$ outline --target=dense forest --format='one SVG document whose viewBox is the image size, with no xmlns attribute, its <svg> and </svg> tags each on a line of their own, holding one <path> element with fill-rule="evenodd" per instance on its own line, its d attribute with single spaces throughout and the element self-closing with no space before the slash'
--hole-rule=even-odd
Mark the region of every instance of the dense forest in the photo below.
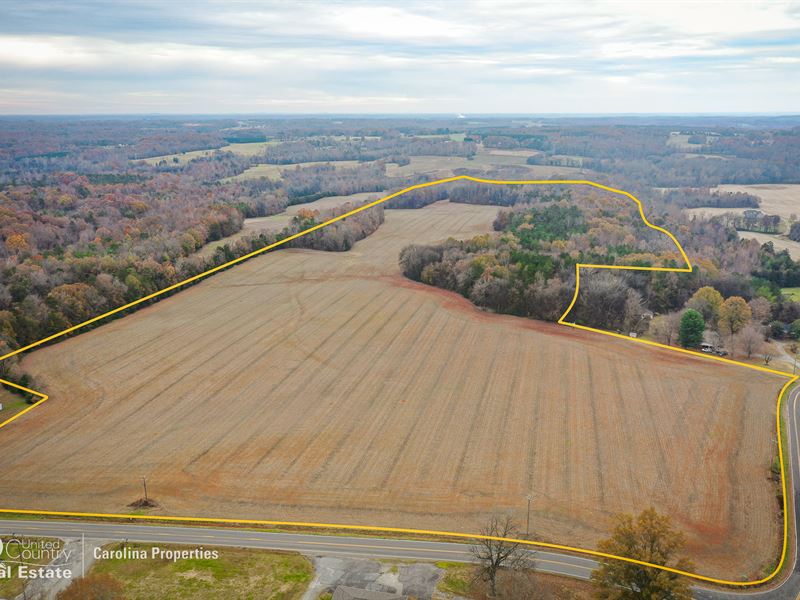
<svg viewBox="0 0 800 600">
<path fill-rule="evenodd" d="M 495 221 L 496 234 L 481 235 L 465 241 L 449 240 L 437 245 L 410 245 L 401 252 L 400 263 L 404 274 L 411 279 L 460 293 L 479 306 L 498 312 L 554 321 L 560 317 L 575 291 L 575 263 L 644 266 L 678 266 L 682 263 L 676 248 L 661 235 L 644 226 L 635 211 L 620 208 L 618 200 L 597 192 L 584 190 L 571 194 L 572 200 L 553 199 L 547 193 L 516 204 L 510 209 L 501 209 Z M 702 288 L 720 295 L 720 306 L 730 297 L 742 300 L 752 315 L 745 324 L 758 329 L 762 337 L 800 337 L 800 304 L 783 297 L 781 288 L 800 285 L 800 262 L 792 260 L 786 251 L 776 251 L 771 243 L 760 246 L 757 242 L 740 239 L 734 229 L 717 220 L 708 221 L 683 219 L 673 224 L 695 264 L 692 274 L 595 270 L 582 279 L 581 293 L 569 318 L 578 323 L 621 332 L 649 333 L 669 343 L 676 340 L 683 311 L 697 303 L 695 296 Z M 717 315 L 705 314 L 715 331 L 722 336 Z M 732 352 L 744 346 L 740 338 L 727 340 Z M 752 330 L 740 328 L 731 333 L 753 336 Z"/>
</svg>

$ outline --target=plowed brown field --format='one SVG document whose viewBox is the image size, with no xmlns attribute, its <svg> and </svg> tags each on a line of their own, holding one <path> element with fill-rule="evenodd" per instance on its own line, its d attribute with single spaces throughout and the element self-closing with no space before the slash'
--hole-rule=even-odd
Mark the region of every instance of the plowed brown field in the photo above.
<svg viewBox="0 0 800 600">
<path fill-rule="evenodd" d="M 535 492 L 531 526 L 538 538 L 590 547 L 607 533 L 612 513 L 639 511 L 651 504 L 672 516 L 689 537 L 691 555 L 703 574 L 734 577 L 755 573 L 774 558 L 780 540 L 774 486 L 767 477 L 774 450 L 774 400 L 782 382 L 776 377 L 549 324 L 482 313 L 458 296 L 404 280 L 397 266 L 398 251 L 408 243 L 488 231 L 496 208 L 440 203 L 421 210 L 388 210 L 385 225 L 346 254 L 287 249 L 259 257 L 130 316 L 25 357 L 24 366 L 53 399 L 0 432 L 0 506 L 60 510 L 122 512 L 139 496 L 142 475 L 162 514 L 339 522 L 475 532 L 492 511 L 513 510 L 524 523 L 527 493 Z"/>
</svg>

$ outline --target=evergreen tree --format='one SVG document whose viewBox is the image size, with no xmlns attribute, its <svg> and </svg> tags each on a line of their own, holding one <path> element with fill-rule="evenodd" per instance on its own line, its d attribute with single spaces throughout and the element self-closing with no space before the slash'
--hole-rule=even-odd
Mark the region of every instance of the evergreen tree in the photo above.
<svg viewBox="0 0 800 600">
<path fill-rule="evenodd" d="M 698 348 L 703 341 L 703 336 L 705 329 L 705 321 L 702 315 L 697 311 L 693 309 L 688 309 L 684 314 L 681 320 L 679 335 L 679 343 L 685 348 Z"/>
</svg>

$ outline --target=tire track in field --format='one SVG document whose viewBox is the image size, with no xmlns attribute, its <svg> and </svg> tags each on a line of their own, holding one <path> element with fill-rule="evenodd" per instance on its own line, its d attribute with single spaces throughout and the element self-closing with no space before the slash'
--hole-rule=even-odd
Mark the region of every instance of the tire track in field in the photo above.
<svg viewBox="0 0 800 600">
<path fill-rule="evenodd" d="M 451 492 L 460 493 L 459 486 L 466 457 L 475 440 L 475 431 L 478 425 L 478 421 L 479 413 L 484 413 L 488 401 L 486 398 L 486 392 L 496 364 L 498 351 L 502 341 L 500 336 L 493 336 L 494 344 L 491 353 L 491 359 L 484 380 L 484 384 L 481 392 L 475 401 L 475 404 L 470 406 L 472 415 L 467 428 L 467 435 L 463 437 L 459 445 L 460 455 L 447 488 Z M 477 365 L 472 364 L 468 374 L 477 377 Z M 465 382 L 469 377 L 464 377 Z M 473 356 L 477 354 L 473 352 Z"/>
<path fill-rule="evenodd" d="M 211 352 L 210 358 L 224 352 L 237 345 L 244 339 L 253 334 L 253 326 L 251 318 L 248 313 L 243 313 L 239 320 L 243 322 L 234 328 L 230 333 L 239 334 L 226 344 L 220 346 L 215 330 L 206 332 L 197 339 L 208 337 L 218 341 L 213 344 L 206 344 L 205 348 Z M 113 419 L 109 425 L 109 429 L 114 429 L 139 413 L 143 408 L 162 396 L 165 392 L 182 383 L 189 377 L 193 375 L 196 369 L 187 369 L 183 374 L 155 392 L 145 400 Z M 145 381 L 142 386 L 133 389 L 119 398 L 116 402 L 123 402 L 140 393 L 143 388 L 150 384 L 157 383 L 167 378 L 166 374 L 175 372 L 175 365 L 167 365 Z M 203 355 L 193 351 L 193 346 L 186 345 L 187 350 L 178 360 L 178 364 L 187 364 L 187 357 L 199 358 Z M 82 419 L 74 421 L 70 426 L 63 429 L 62 437 L 70 436 L 74 430 L 83 427 Z M 62 456 L 62 460 L 65 461 L 83 452 L 85 448 L 78 448 L 71 453 Z M 164 412 L 160 416 L 162 420 L 173 409 L 178 405 L 177 401 L 168 405 Z M 274 318 L 261 324 L 258 329 L 269 327 Z M 153 440 L 148 440 L 138 451 L 151 444 Z M 186 394 L 177 394 L 176 399 L 184 398 Z M 209 359 L 202 359 L 199 363 L 205 365 Z M 49 439 L 48 443 L 55 443 L 56 439 Z M 175 357 L 174 353 L 171 358 Z"/>
<path fill-rule="evenodd" d="M 205 348 L 211 352 L 211 357 L 200 359 L 199 364 L 205 366 L 215 357 L 234 347 L 242 341 L 253 334 L 253 328 L 252 317 L 245 311 L 239 320 L 243 322 L 230 332 L 236 334 L 245 331 L 242 335 L 237 335 L 226 344 L 220 346 L 217 331 L 219 327 L 206 332 L 205 336 L 212 338 L 215 342 L 207 344 Z M 147 406 L 169 390 L 182 383 L 194 374 L 198 367 L 194 367 L 185 371 L 179 378 L 171 380 L 167 385 L 156 390 L 146 399 L 119 416 L 111 423 L 112 429 L 126 422 L 132 417 L 140 413 L 143 407 Z M 167 415 L 177 410 L 180 400 L 185 400 L 186 396 L 192 394 L 196 387 L 182 394 L 177 393 L 175 402 L 168 404 L 163 412 L 159 415 L 162 422 Z M 175 371 L 174 366 L 168 366 L 147 380 L 146 384 L 155 384 L 167 379 L 166 374 Z M 287 307 L 282 305 L 277 314 L 271 313 L 270 318 L 259 325 L 257 331 L 269 327 L 282 316 Z M 195 364 L 203 355 L 192 351 L 192 347 L 184 346 L 188 348 L 188 352 L 183 354 L 178 360 L 178 364 L 188 364 L 187 357 L 195 358 Z M 122 400 L 131 398 L 136 394 L 140 394 L 143 386 L 133 389 L 123 396 Z M 144 445 L 151 445 L 152 441 L 148 440 Z M 230 323 L 223 325 L 230 330 Z M 175 358 L 174 354 L 170 356 L 174 362 Z M 162 433 L 157 439 L 161 438 L 166 434 Z M 340 299 L 345 295 L 341 294 Z"/>
<path fill-rule="evenodd" d="M 141 352 L 137 360 L 137 372 L 147 372 L 155 366 L 162 364 L 163 358 L 157 350 L 162 350 L 163 344 L 159 344 L 162 339 L 176 339 L 173 333 L 181 329 L 185 332 L 181 340 L 181 349 L 198 347 L 202 348 L 213 347 L 208 341 L 214 340 L 217 336 L 216 329 L 204 331 L 196 326 L 198 323 L 221 310 L 217 305 L 214 309 L 202 312 L 192 323 L 183 323 L 173 329 L 161 329 L 153 340 L 149 340 L 142 346 L 142 350 L 151 345 L 156 344 L 156 352 Z M 240 311 L 223 325 L 235 332 L 241 330 L 241 323 L 252 322 L 257 307 L 253 306 L 247 311 Z M 94 371 L 100 370 L 114 374 L 123 373 L 129 368 L 129 364 L 117 358 L 106 359 Z M 224 308 L 241 300 L 252 292 L 244 291 L 235 295 L 231 299 L 223 303 Z M 272 302 L 283 296 L 279 290 L 275 290 L 261 301 Z M 284 303 L 279 303 L 279 310 L 286 310 Z M 170 354 L 170 359 L 175 361 L 175 354 Z M 173 307 L 166 306 L 164 310 L 169 310 Z M 189 352 L 189 357 L 195 353 Z M 187 356 L 186 352 L 182 356 Z"/>
<path fill-rule="evenodd" d="M 397 304 L 392 311 L 391 316 L 387 319 L 383 319 L 379 329 L 383 330 L 407 304 L 403 299 L 399 299 L 388 290 L 384 290 L 381 295 L 387 294 L 389 298 L 383 305 L 377 306 L 358 327 L 348 340 L 339 344 L 338 348 L 342 348 L 346 344 L 351 343 L 353 338 L 372 325 L 375 320 L 383 316 L 385 308 L 390 305 L 393 301 L 398 300 Z M 248 474 L 261 466 L 265 460 L 283 444 L 289 436 L 298 431 L 293 427 L 299 423 L 301 429 L 307 423 L 308 415 L 300 413 L 294 416 L 291 421 L 291 426 L 285 428 L 284 433 L 264 452 L 260 456 L 258 460 L 247 472 Z M 332 402 L 319 419 L 330 425 L 339 411 L 339 402 L 335 406 Z M 361 382 L 356 378 L 344 395 L 335 392 L 339 383 L 338 377 L 333 383 L 330 395 L 346 399 L 354 388 Z M 284 476 L 301 458 L 303 453 L 310 448 L 304 444 L 301 452 L 295 452 L 291 461 L 284 471 Z M 308 385 L 314 382 L 313 378 L 306 378 L 297 393 L 304 392 Z M 280 414 L 280 418 L 290 412 L 288 405 Z"/>
<path fill-rule="evenodd" d="M 265 451 L 261 452 L 257 460 L 245 471 L 248 476 L 261 466 L 274 451 L 278 449 L 291 433 L 295 432 L 293 428 L 296 423 L 305 421 L 309 415 L 298 411 L 293 420 L 285 427 L 283 432 Z M 370 325 L 377 316 L 383 313 L 387 306 L 396 299 L 387 289 L 373 300 L 374 309 L 354 331 L 350 339 L 353 338 Z M 273 417 L 275 421 L 281 420 L 296 408 L 287 403 L 283 403 Z M 300 364 L 282 380 L 274 384 L 268 393 L 273 394 L 290 379 L 292 375 L 304 365 Z M 308 377 L 299 389 L 295 391 L 295 396 L 299 396 L 305 391 L 306 387 L 312 383 L 313 378 Z M 392 312 L 392 316 L 396 315 L 404 304 L 400 301 Z M 262 432 L 254 432 L 250 439 L 254 441 Z M 377 301 L 385 295 L 389 297 L 381 304 Z M 297 453 L 293 462 L 300 459 Z"/>
<path fill-rule="evenodd" d="M 97 417 L 96 412 L 103 406 L 109 410 L 131 398 L 140 391 L 142 387 L 153 383 L 162 378 L 169 372 L 174 372 L 174 366 L 166 365 L 144 380 L 140 386 L 132 389 L 116 399 L 113 403 L 105 402 L 96 402 L 92 404 L 94 410 L 73 415 L 71 423 L 67 424 L 62 420 L 50 426 L 49 431 L 56 427 L 56 431 L 48 435 L 30 439 L 28 447 L 37 446 L 45 449 L 73 436 L 85 427 L 84 420 L 92 416 Z M 112 429 L 137 413 L 144 404 L 134 407 L 121 415 L 117 415 L 107 428 Z M 217 339 L 213 332 L 202 332 L 191 341 L 196 342 L 201 339 Z M 86 448 L 78 448 L 69 454 L 59 453 L 63 462 L 83 451 Z M 253 325 L 247 322 L 247 314 L 239 318 L 244 323 L 234 330 L 236 333 Z M 187 344 L 187 351 L 181 355 L 183 360 L 188 356 L 197 356 Z M 219 350 L 212 344 L 205 344 L 206 347 L 212 348 L 215 353 Z M 162 360 L 156 357 L 153 362 L 163 364 Z M 99 433 L 104 436 L 108 431 Z M 244 337 L 240 336 L 234 343 Z M 173 360 L 176 355 L 170 355 Z M 157 396 L 152 396 L 151 401 Z"/>
<path fill-rule="evenodd" d="M 739 472 L 738 465 L 741 448 L 741 444 L 726 444 L 726 469 L 729 488 L 727 512 L 725 516 L 725 527 L 729 535 L 733 535 L 739 531 L 741 522 L 737 514 L 737 507 L 742 506 L 741 487 L 739 483 Z M 730 438 L 740 437 L 746 428 L 746 413 L 744 403 L 741 398 L 736 398 L 735 401 L 737 405 L 733 412 L 738 417 L 738 426 L 735 431 L 730 428 L 726 429 Z M 763 522 L 757 530 L 764 531 Z M 733 451 L 731 455 L 731 445 Z"/>
<path fill-rule="evenodd" d="M 619 423 L 623 423 L 630 415 L 634 413 L 626 400 L 627 396 L 624 392 L 622 384 L 622 377 L 620 371 L 620 362 L 614 359 L 607 359 L 607 365 L 612 376 L 612 380 L 618 402 L 618 410 L 616 416 Z M 643 488 L 642 483 L 634 469 L 632 460 L 625 460 L 621 463 L 626 466 L 627 476 L 619 480 L 628 482 L 628 498 L 626 504 L 634 506 L 638 498 L 642 496 Z M 616 427 L 617 435 L 624 440 L 622 446 L 624 448 L 637 448 L 632 427 Z"/>
<path fill-rule="evenodd" d="M 350 420 L 350 425 L 339 439 L 322 464 L 318 466 L 309 480 L 311 485 L 316 484 L 328 467 L 342 451 L 347 442 L 352 440 L 353 434 L 360 424 L 354 420 Z M 383 351 L 380 358 L 372 362 L 371 370 L 378 370 L 378 363 L 392 362 L 392 350 L 401 344 L 401 336 L 397 334 Z M 433 317 L 435 311 L 431 310 L 425 311 L 429 314 L 425 317 L 418 316 L 420 312 L 420 307 L 417 308 L 399 330 L 408 331 L 409 323 L 419 320 L 424 322 L 416 327 L 424 329 Z M 361 403 L 370 406 L 373 402 L 386 388 L 386 380 L 383 380 L 376 391 L 370 396 Z M 374 334 L 371 340 L 376 337 Z"/>
<path fill-rule="evenodd" d="M 430 410 L 426 405 L 425 411 L 419 410 L 415 412 L 416 416 L 413 422 L 409 427 L 403 439 L 399 445 L 399 448 L 385 473 L 384 477 L 378 485 L 379 488 L 386 488 L 392 478 L 399 463 L 404 457 L 408 443 L 413 435 L 418 432 L 417 427 L 424 414 Z M 466 328 L 460 328 L 457 340 L 457 343 L 450 345 L 446 361 L 442 364 L 449 364 L 454 354 L 461 351 L 462 345 L 463 338 L 464 340 Z M 430 383 L 426 387 L 426 392 L 422 397 L 429 396 L 438 387 L 438 383 L 435 379 L 431 379 Z M 409 382 L 403 390 L 408 390 L 412 382 L 417 383 L 425 380 L 420 378 L 415 378 L 409 380 Z M 431 351 L 438 348 L 438 335 L 433 338 L 432 343 L 430 347 Z M 441 330 L 445 330 L 451 318 L 448 313 L 447 321 L 442 324 Z M 426 367 L 430 366 L 427 359 L 421 364 Z"/>
<path fill-rule="evenodd" d="M 701 429 L 707 431 L 712 431 L 711 426 L 717 417 L 717 413 L 722 404 L 722 389 L 716 388 L 713 393 L 707 389 L 703 395 L 698 392 L 698 402 L 697 406 L 702 407 L 702 411 L 698 409 L 683 423 L 692 422 L 696 425 L 705 416 Z M 691 496 L 702 497 L 703 493 L 701 486 L 703 479 L 692 475 L 687 470 L 675 469 L 675 476 L 670 476 L 670 484 L 691 490 Z M 704 457 L 708 455 L 708 449 L 714 442 L 710 436 L 692 436 L 690 442 L 693 450 L 692 455 L 699 457 Z M 670 434 L 671 439 L 680 439 L 685 436 L 685 431 L 680 431 L 680 422 L 676 421 Z M 689 395 L 696 391 L 689 385 Z"/>
<path fill-rule="evenodd" d="M 501 431 L 508 431 L 513 430 L 509 425 L 510 416 L 515 407 L 510 398 L 521 397 L 519 376 L 521 369 L 521 361 L 519 355 L 514 354 L 512 358 L 514 367 L 513 372 L 509 384 L 509 395 L 506 399 L 505 408 L 503 412 Z M 494 449 L 494 453 L 495 457 L 494 464 L 499 465 L 504 464 L 503 457 L 503 450 L 508 441 L 501 436 L 495 436 Z M 497 488 L 500 484 L 499 480 L 501 476 L 500 468 L 494 470 L 492 477 L 492 487 Z M 514 336 L 514 343 L 510 344 L 512 348 L 521 347 L 524 342 L 523 337 L 519 332 Z M 525 485 L 529 488 L 532 486 L 528 480 Z M 525 439 L 526 444 L 530 444 L 530 440 Z"/>
<path fill-rule="evenodd" d="M 106 364 L 88 368 L 88 373 L 93 373 L 106 368 L 108 364 L 115 364 L 134 355 L 141 356 L 141 352 L 154 343 L 164 338 L 172 337 L 174 333 L 185 327 L 185 322 L 170 328 L 166 328 L 155 332 L 151 339 L 144 340 L 140 343 L 130 346 L 120 354 L 109 356 Z M 231 304 L 252 293 L 251 290 L 243 290 L 241 294 L 235 296 L 202 312 L 192 320 L 196 322 L 214 313 L 221 312 L 228 314 L 227 307 Z M 188 294 L 181 297 L 183 313 L 193 312 L 192 306 L 206 307 L 209 303 L 198 294 Z M 225 285 L 220 281 L 221 285 L 209 285 L 218 281 L 208 280 L 207 286 L 219 289 L 234 288 L 234 285 Z M 298 268 L 311 259 L 307 258 L 302 264 L 292 266 L 292 270 Z M 196 286 L 192 286 L 184 291 L 192 290 Z M 166 303 L 162 309 L 167 310 L 168 306 Z M 142 313 L 143 318 L 149 316 Z M 71 356 L 71 353 L 65 354 Z"/>
<path fill-rule="evenodd" d="M 594 372 L 591 358 L 588 352 L 584 354 L 589 379 L 588 392 L 586 396 L 591 409 L 592 433 L 594 438 L 596 473 L 595 471 L 600 499 L 600 505 L 605 507 L 605 500 L 606 496 L 605 492 L 604 469 L 605 462 L 602 455 L 604 447 L 600 438 L 600 432 L 598 423 L 597 408 L 594 395 L 593 390 L 597 389 L 595 382 Z"/>
<path fill-rule="evenodd" d="M 716 464 L 718 456 L 722 458 L 722 471 L 726 470 L 728 460 L 724 459 L 725 454 L 721 452 L 721 442 L 727 434 L 728 425 L 727 410 L 725 415 L 721 416 L 723 404 L 718 391 L 714 402 L 710 404 L 704 415 L 697 415 L 695 419 L 697 423 L 703 417 L 702 429 L 710 434 L 702 437 L 697 443 L 697 456 L 702 458 L 704 464 L 710 460 Z M 714 490 L 715 496 L 719 493 L 721 485 L 719 481 L 712 481 L 699 479 L 689 482 L 693 488 L 701 490 L 700 484 L 705 483 L 705 490 Z M 718 520 L 720 516 L 719 510 L 713 510 L 710 516 L 712 521 Z M 720 427 L 723 422 L 726 427 Z"/>
<path fill-rule="evenodd" d="M 242 417 L 232 426 L 217 436 L 212 444 L 208 446 L 204 451 L 192 458 L 186 465 L 186 469 L 190 468 L 236 429 L 244 422 L 252 418 L 247 414 Z M 299 335 L 298 331 L 293 330 L 288 334 L 271 345 L 265 350 L 261 352 L 242 367 L 234 372 L 237 376 L 243 372 L 249 370 L 253 363 L 261 361 L 262 359 L 276 348 L 282 345 L 286 340 L 295 335 Z M 351 312 L 349 317 L 342 323 L 332 329 L 331 333 L 322 340 L 313 350 L 317 350 L 332 337 L 337 333 L 337 330 L 351 322 L 359 313 L 363 309 L 370 304 L 371 299 L 367 299 L 359 308 L 357 311 Z M 348 296 L 348 290 L 346 290 L 339 297 L 334 305 L 328 305 L 329 311 L 342 300 Z M 212 397 L 227 385 L 227 380 L 215 389 L 212 394 L 207 394 L 206 398 Z M 293 368 L 290 374 L 298 370 L 302 364 L 302 362 Z M 208 403 L 207 399 L 203 404 Z"/>
<path fill-rule="evenodd" d="M 196 356 L 192 349 L 196 347 L 214 350 L 214 342 L 218 336 L 216 331 L 220 328 L 204 330 L 196 327 L 199 319 L 191 325 L 185 324 L 180 327 L 186 332 L 181 341 L 180 351 L 188 348 L 189 352 L 183 352 L 177 362 L 181 364 L 189 357 Z M 143 353 L 143 358 L 139 358 L 136 364 L 136 372 L 148 372 L 165 363 L 163 353 L 166 349 L 158 345 L 155 352 Z M 254 306 L 250 311 L 239 311 L 234 318 L 223 325 L 233 333 L 238 333 L 243 327 L 252 324 L 253 313 L 256 310 Z M 112 374 L 122 374 L 131 367 L 122 361 L 112 362 L 106 361 L 100 368 Z M 157 378 L 163 377 L 165 372 L 162 368 L 158 376 L 146 381 L 148 383 Z M 281 302 L 279 310 L 284 311 L 289 310 L 285 304 Z M 168 354 L 170 361 L 175 362 L 176 353 Z M 272 300 L 281 294 L 276 294 L 267 298 L 267 300 Z M 159 341 L 165 336 L 160 334 L 155 341 Z M 217 311 L 210 311 L 203 316 L 208 316 Z M 174 370 L 173 366 L 168 370 Z"/>
<path fill-rule="evenodd" d="M 141 452 L 148 446 L 155 446 L 180 430 L 175 425 L 180 422 L 179 416 L 187 412 L 185 405 L 193 402 L 192 396 L 196 390 L 192 390 L 175 396 L 176 401 L 172 403 L 159 414 L 160 421 L 169 423 L 171 427 L 162 429 L 159 435 L 149 440 L 135 452 Z M 245 338 L 252 337 L 264 328 L 272 329 L 278 318 L 270 315 L 270 318 L 263 322 L 254 330 L 251 322 L 246 333 L 221 349 L 226 350 L 238 344 Z M 178 380 L 171 383 L 169 387 L 177 386 L 184 379 L 195 374 L 198 369 L 204 369 L 210 364 L 212 360 L 195 362 L 196 366 L 189 370 Z M 189 410 L 189 414 L 200 408 L 206 407 L 213 399 L 216 393 L 209 395 L 198 405 Z M 297 316 L 278 330 L 291 330 L 299 325 L 301 317 Z M 298 308 L 298 315 L 302 315 L 303 311 L 301 303 L 296 293 L 291 293 L 291 299 Z M 216 357 L 223 352 L 216 352 L 210 359 L 218 358 Z M 287 334 L 280 340 L 284 341 L 292 334 Z M 341 296 L 333 302 L 341 301 Z M 242 369 L 238 373 L 243 373 L 247 369 Z M 211 372 L 217 372 L 216 367 Z"/>
<path fill-rule="evenodd" d="M 484 383 L 477 401 L 477 405 L 472 413 L 465 444 L 462 447 L 462 452 L 458 462 L 451 487 L 451 489 L 459 489 L 462 479 L 465 461 L 473 446 L 480 417 L 485 421 L 485 414 L 489 401 L 487 393 L 494 378 L 498 355 L 502 344 L 502 338 L 499 336 L 495 336 L 495 344 L 491 354 L 491 358 Z"/>
<path fill-rule="evenodd" d="M 642 372 L 640 364 L 638 362 L 634 364 L 635 378 L 631 378 L 631 384 L 639 390 L 638 396 L 643 400 L 643 411 L 648 418 L 641 420 L 649 424 L 654 433 L 651 436 L 651 447 L 654 447 L 658 455 L 655 468 L 657 474 L 656 483 L 660 488 L 659 493 L 663 495 L 668 494 L 670 479 L 671 479 L 666 465 L 669 464 L 667 457 L 667 451 L 662 440 L 659 429 L 653 426 L 659 422 L 656 418 L 656 412 L 653 407 L 650 398 L 651 394 L 648 394 L 642 383 L 644 381 L 648 381 L 651 375 L 647 375 Z"/>
<path fill-rule="evenodd" d="M 538 448 L 542 438 L 541 402 L 534 401 L 531 428 L 533 438 L 529 445 L 525 458 L 525 470 L 528 480 L 528 490 L 543 496 L 548 497 L 547 489 L 538 489 L 536 477 L 537 463 L 542 460 Z M 526 361 L 531 361 L 535 364 L 540 360 L 545 364 L 542 373 L 553 373 L 549 361 L 553 360 L 549 352 L 543 352 L 537 347 L 537 352 L 525 356 Z M 544 377 L 536 377 L 534 387 L 535 391 L 534 396 L 537 400 L 542 397 L 544 386 Z"/>
<path fill-rule="evenodd" d="M 402 241 L 401 236 L 395 233 L 384 233 L 388 230 L 382 228 L 381 233 L 388 235 L 389 239 L 383 241 L 378 247 L 381 250 L 388 246 L 395 246 L 399 246 L 396 240 Z M 442 223 L 448 221 L 447 215 L 439 218 L 436 222 Z M 419 215 L 415 213 L 414 215 L 418 220 L 425 219 L 425 215 Z M 452 222 L 448 222 L 449 227 L 452 227 Z M 373 252 L 372 255 L 376 254 L 379 252 Z M 395 253 L 396 249 L 393 249 L 393 253 Z"/>
<path fill-rule="evenodd" d="M 181 323 L 173 326 L 167 326 L 162 329 L 153 332 L 150 336 L 140 340 L 135 344 L 126 346 L 119 354 L 111 355 L 107 355 L 107 362 L 101 364 L 89 365 L 84 373 L 88 374 L 93 374 L 99 372 L 105 372 L 109 364 L 120 363 L 126 359 L 135 356 L 137 359 L 147 354 L 144 351 L 164 338 L 171 338 L 175 334 L 186 327 L 186 323 Z M 232 303 L 240 299 L 246 292 L 243 293 L 201 313 L 198 317 L 202 318 L 207 316 L 220 310 L 224 310 Z M 142 313 L 139 317 L 147 317 L 146 313 Z M 192 310 L 191 307 L 187 307 L 187 311 Z M 113 320 L 109 325 L 117 322 Z M 71 357 L 72 353 L 65 354 Z M 165 305 L 162 309 L 167 309 Z M 199 300 L 197 304 L 201 304 Z"/>
<path fill-rule="evenodd" d="M 375 444 L 376 438 L 381 435 L 388 421 L 392 418 L 396 416 L 394 412 L 395 407 L 387 407 L 384 408 L 382 417 L 379 424 L 371 425 L 372 435 L 365 447 L 365 451 L 351 471 L 345 483 L 346 485 L 350 485 L 355 477 L 359 475 L 372 457 L 369 452 Z M 416 358 L 418 363 L 414 370 L 416 371 L 419 367 L 419 362 L 423 360 L 430 355 L 433 344 L 428 345 L 428 351 L 423 355 L 419 352 L 419 348 L 418 344 L 410 344 L 407 350 L 403 356 L 403 364 L 405 364 L 405 360 L 410 355 Z M 422 331 L 418 338 L 426 333 L 431 321 L 436 317 L 436 307 L 430 310 L 426 304 L 421 304 L 420 309 L 425 308 L 429 313 L 428 317 L 421 328 Z M 372 395 L 371 400 L 380 397 L 387 384 L 384 379 L 378 391 Z M 404 398 L 404 391 L 410 387 L 411 383 L 411 378 L 406 376 L 406 381 L 401 392 L 397 397 Z"/>
<path fill-rule="evenodd" d="M 481 332 L 475 328 L 469 328 L 463 327 L 464 331 L 470 333 L 466 337 L 460 353 L 456 354 L 458 362 L 450 367 L 459 375 L 457 385 L 453 386 L 446 400 L 442 401 L 443 406 L 439 413 L 438 418 L 431 420 L 431 433 L 428 437 L 424 446 L 420 451 L 421 455 L 426 457 L 427 461 L 419 464 L 416 470 L 414 484 L 417 488 L 426 486 L 427 481 L 430 477 L 430 467 L 435 458 L 447 455 L 439 450 L 445 437 L 441 433 L 451 424 L 452 414 L 459 414 L 457 404 L 462 397 L 462 393 L 467 383 L 467 377 L 463 375 L 465 368 L 464 362 L 470 354 L 465 350 L 473 346 L 476 339 Z M 437 387 L 441 387 L 441 377 L 437 381 Z"/>
<path fill-rule="evenodd" d="M 569 364 L 570 367 L 564 377 L 568 383 L 562 387 L 562 404 L 564 411 L 565 434 L 563 437 L 563 444 L 561 458 L 562 467 L 561 471 L 563 476 L 562 483 L 565 498 L 572 499 L 572 477 L 571 468 L 572 462 L 570 458 L 572 451 L 573 440 L 571 436 L 571 416 L 572 400 L 570 391 L 574 384 L 572 377 L 574 370 L 573 353 L 567 353 L 566 349 L 562 348 L 561 364 Z M 569 502 L 571 510 L 573 507 L 573 502 Z"/>
</svg>

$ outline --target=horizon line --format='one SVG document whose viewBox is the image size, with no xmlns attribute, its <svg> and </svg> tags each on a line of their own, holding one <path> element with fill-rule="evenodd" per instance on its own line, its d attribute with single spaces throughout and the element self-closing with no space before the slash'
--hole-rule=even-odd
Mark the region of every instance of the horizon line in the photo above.
<svg viewBox="0 0 800 600">
<path fill-rule="evenodd" d="M 707 112 L 703 111 L 683 112 L 545 112 L 538 113 L 492 112 L 458 113 L 453 111 L 447 112 L 335 112 L 331 111 L 311 112 L 201 112 L 197 113 L 185 112 L 75 112 L 51 113 L 0 113 L 0 118 L 73 117 L 127 117 L 131 116 L 172 117 L 182 116 L 207 117 L 263 116 L 278 117 L 302 117 L 306 116 L 325 117 L 424 117 L 451 118 L 459 121 L 471 118 L 559 118 L 568 117 L 587 118 L 628 117 L 767 117 L 800 118 L 800 108 L 796 111 L 731 111 Z"/>
</svg>

